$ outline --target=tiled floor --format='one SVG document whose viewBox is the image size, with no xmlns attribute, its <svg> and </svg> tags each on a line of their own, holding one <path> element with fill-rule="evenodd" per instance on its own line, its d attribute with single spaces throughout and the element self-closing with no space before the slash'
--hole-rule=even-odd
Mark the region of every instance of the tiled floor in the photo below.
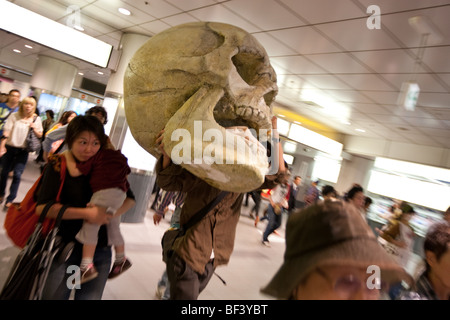
<svg viewBox="0 0 450 320">
<path fill-rule="evenodd" d="M 228 265 L 218 267 L 215 272 L 226 281 L 226 286 L 214 275 L 210 282 L 199 298 L 213 300 L 249 300 L 270 299 L 258 292 L 271 278 L 281 264 L 284 251 L 284 218 L 283 225 L 279 230 L 280 236 L 274 235 L 270 236 L 271 248 L 261 245 L 262 233 L 267 222 L 261 222 L 256 229 L 247 213 L 252 204 L 251 198 L 249 207 L 243 207 L 241 218 L 237 228 L 234 250 Z M 161 248 L 160 243 L 162 235 L 168 226 L 170 218 L 170 214 L 156 227 L 152 221 L 153 210 L 148 210 L 143 223 L 122 223 L 121 227 L 126 244 L 126 251 L 133 265 L 127 272 L 115 279 L 108 281 L 104 292 L 103 299 L 110 300 L 147 300 L 156 299 L 155 294 L 157 283 L 164 270 L 165 265 L 161 258 Z M 7 273 L 5 265 L 10 257 L 18 251 L 11 246 L 3 228 L 0 229 L 0 287 L 5 279 L 1 278 Z M 39 169 L 30 156 L 30 160 L 23 175 L 16 201 L 20 201 L 38 176 Z M 0 222 L 2 226 L 5 214 L 0 210 Z"/>
</svg>

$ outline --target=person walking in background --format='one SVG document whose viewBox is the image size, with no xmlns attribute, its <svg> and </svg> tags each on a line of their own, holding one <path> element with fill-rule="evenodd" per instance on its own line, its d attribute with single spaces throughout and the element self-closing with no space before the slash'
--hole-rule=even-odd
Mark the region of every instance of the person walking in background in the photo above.
<svg viewBox="0 0 450 320">
<path fill-rule="evenodd" d="M 322 187 L 322 189 L 321 194 L 324 201 L 327 200 L 336 201 L 337 199 L 337 192 L 332 185 L 326 185 Z"/>
<path fill-rule="evenodd" d="M 360 213 L 362 217 L 366 220 L 365 211 L 365 201 L 366 197 L 364 194 L 363 188 L 359 185 L 354 185 L 346 194 L 344 198 L 349 203 L 355 207 Z"/>
<path fill-rule="evenodd" d="M 19 90 L 15 89 L 12 89 L 7 96 L 7 101 L 0 103 L 0 136 L 2 140 L 5 138 L 3 134 L 3 128 L 6 122 L 6 121 L 11 114 L 18 111 L 19 104 L 21 95 Z"/>
<path fill-rule="evenodd" d="M 255 219 L 255 226 L 256 226 L 259 220 L 259 215 L 260 207 L 262 199 L 261 194 L 261 190 L 254 190 L 248 193 L 247 192 L 247 196 L 249 194 L 251 197 L 254 203 L 253 207 L 250 210 L 249 214 L 252 219 Z M 255 214 L 252 213 L 254 212 Z"/>
<path fill-rule="evenodd" d="M 7 102 L 8 100 L 8 94 L 2 92 L 1 94 L 0 92 L 0 104 L 3 103 Z"/>
<path fill-rule="evenodd" d="M 49 134 L 55 130 L 56 130 L 68 124 L 71 120 L 77 116 L 77 114 L 73 111 L 65 111 L 61 116 L 61 117 L 58 122 L 49 129 L 48 130 L 46 134 L 48 135 Z M 50 151 L 48 152 L 51 154 L 56 152 L 64 141 L 64 139 L 59 139 L 59 140 L 52 142 Z"/>
<path fill-rule="evenodd" d="M 39 139 L 42 135 L 42 125 L 40 117 L 35 115 L 36 105 L 36 100 L 30 97 L 26 97 L 21 101 L 18 112 L 9 116 L 3 129 L 3 136 L 6 138 L 1 140 L 0 147 L 0 157 L 2 157 L 2 170 L 0 176 L 0 204 L 4 199 L 9 172 L 13 169 L 13 176 L 8 195 L 4 206 L 4 210 L 8 209 L 16 197 L 19 186 L 21 181 L 21 177 L 27 163 L 29 154 L 26 148 L 26 139 L 30 130 L 33 130 Z"/>
<path fill-rule="evenodd" d="M 297 208 L 296 201 L 297 192 L 302 180 L 300 176 L 296 175 L 293 180 L 293 181 L 290 186 L 290 189 L 288 199 L 288 214 L 293 213 L 291 212 Z"/>
<path fill-rule="evenodd" d="M 288 200 L 287 198 L 290 187 L 289 182 L 290 173 L 287 170 L 280 179 L 280 183 L 274 188 L 269 196 L 269 203 L 268 207 L 267 212 L 268 223 L 265 230 L 263 234 L 262 244 L 270 248 L 270 243 L 268 239 L 269 235 L 273 233 L 277 229 L 281 226 L 282 220 L 282 215 L 283 211 L 288 209 Z"/>
<path fill-rule="evenodd" d="M 43 157 L 46 162 L 48 157 L 51 151 L 53 143 L 57 141 L 61 141 L 63 142 L 60 146 L 58 150 L 55 152 L 60 153 L 66 150 L 67 148 L 66 144 L 64 143 L 64 139 L 66 135 L 67 128 L 67 124 L 47 133 L 46 137 L 43 144 Z M 104 126 L 108 121 L 107 117 L 107 113 L 105 108 L 101 106 L 94 106 L 86 111 L 85 115 L 95 116 Z M 108 136 L 107 140 L 107 144 L 113 146 Z"/>
<path fill-rule="evenodd" d="M 43 154 L 43 141 L 45 140 L 45 136 L 48 131 L 52 126 L 54 122 L 54 113 L 51 109 L 47 109 L 45 113 L 46 113 L 46 118 L 42 123 L 43 129 L 43 133 L 41 139 L 41 148 L 37 157 L 35 160 L 36 163 L 42 162 L 44 161 Z"/>
<path fill-rule="evenodd" d="M 319 200 L 319 191 L 317 187 L 319 180 L 315 180 L 317 181 L 312 181 L 304 197 L 304 201 L 307 207 L 308 206 L 314 204 Z"/>
<path fill-rule="evenodd" d="M 408 291 L 404 291 L 395 299 L 404 300 L 450 300 L 450 224 L 445 221 L 431 225 L 426 234 L 423 246 L 425 257 L 425 269 L 415 283 L 415 287 Z"/>
<path fill-rule="evenodd" d="M 405 268 L 413 249 L 414 239 L 415 235 L 414 231 L 409 223 L 409 221 L 415 213 L 413 207 L 406 202 L 402 202 L 400 206 L 400 213 L 390 221 L 381 229 L 376 229 L 380 237 L 394 246 L 395 252 L 392 253 L 401 265 Z"/>
</svg>

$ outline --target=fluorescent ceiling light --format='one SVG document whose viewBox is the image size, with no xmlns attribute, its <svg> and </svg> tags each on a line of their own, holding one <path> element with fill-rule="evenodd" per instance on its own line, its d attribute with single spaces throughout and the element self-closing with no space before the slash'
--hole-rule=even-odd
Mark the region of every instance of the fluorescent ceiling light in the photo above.
<svg viewBox="0 0 450 320">
<path fill-rule="evenodd" d="M 322 135 L 298 125 L 292 123 L 289 133 L 288 137 L 293 140 L 316 149 L 337 157 L 341 156 L 343 145 L 340 143 Z"/>
<path fill-rule="evenodd" d="M 286 162 L 287 164 L 292 165 L 294 161 L 294 157 L 292 156 L 293 155 L 283 154 L 283 158 Z"/>
<path fill-rule="evenodd" d="M 322 108 L 320 111 L 324 113 L 328 116 L 333 116 L 338 117 L 345 120 L 350 118 L 351 110 L 348 106 L 337 102 L 336 101 L 319 90 L 310 88 L 302 89 L 300 99 L 307 104 L 311 105 L 315 105 Z"/>
<path fill-rule="evenodd" d="M 439 210 L 444 211 L 448 208 L 448 203 L 449 187 L 445 185 L 433 183 L 428 181 L 423 181 L 405 176 L 401 176 L 394 174 L 372 170 L 367 189 L 368 191 L 392 198 L 407 201 L 411 203 Z"/>
<path fill-rule="evenodd" d="M 277 119 L 277 129 L 279 133 L 280 134 L 286 136 L 288 135 L 290 124 L 291 123 L 287 121 L 282 119 Z"/>
<path fill-rule="evenodd" d="M 429 179 L 450 183 L 450 170 L 432 166 L 425 165 L 409 162 L 379 157 L 375 159 L 374 167 L 382 169 L 388 171 L 416 176 L 420 176 Z"/>
<path fill-rule="evenodd" d="M 283 146 L 284 152 L 291 153 L 295 153 L 296 151 L 297 145 L 294 143 L 287 141 L 285 141 Z"/>
<path fill-rule="evenodd" d="M 21 51 L 17 49 L 13 49 L 13 51 L 17 53 L 21 53 Z"/>
<path fill-rule="evenodd" d="M 59 23 L 16 5 L 7 1 L 0 1 L 0 10 L 2 17 L 0 20 L 0 29 L 10 32 L 48 47 L 104 68 L 107 67 L 113 46 Z M 17 23 L 21 21 L 25 23 Z"/>
<path fill-rule="evenodd" d="M 30 49 L 34 48 L 30 45 L 27 45 L 26 43 L 25 47 Z"/>
<path fill-rule="evenodd" d="M 128 16 L 131 15 L 131 12 L 128 10 L 124 8 L 119 8 L 118 10 L 120 13 Z"/>
</svg>

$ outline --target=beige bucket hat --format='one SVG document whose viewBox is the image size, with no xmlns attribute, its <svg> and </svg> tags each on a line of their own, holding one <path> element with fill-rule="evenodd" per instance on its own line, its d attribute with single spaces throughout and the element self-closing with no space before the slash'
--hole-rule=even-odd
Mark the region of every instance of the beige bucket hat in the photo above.
<svg viewBox="0 0 450 320">
<path fill-rule="evenodd" d="M 294 290 L 303 279 L 317 266 L 330 264 L 335 265 L 352 266 L 366 268 L 371 265 L 379 265 L 381 272 L 381 281 L 391 283 L 405 281 L 408 285 L 412 285 L 412 277 L 408 275 L 402 267 L 396 263 L 392 257 L 388 255 L 378 242 L 372 230 L 353 206 L 340 201 L 326 201 L 292 213 L 288 220 L 286 228 L 286 247 L 283 264 L 267 286 L 260 291 L 280 299 L 286 299 L 290 298 Z"/>
</svg>

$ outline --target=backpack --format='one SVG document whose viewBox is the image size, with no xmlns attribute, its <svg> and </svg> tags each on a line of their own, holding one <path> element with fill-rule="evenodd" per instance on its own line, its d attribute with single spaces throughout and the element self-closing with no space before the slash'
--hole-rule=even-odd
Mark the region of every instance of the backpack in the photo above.
<svg viewBox="0 0 450 320">
<path fill-rule="evenodd" d="M 8 210 L 4 222 L 4 227 L 8 236 L 14 244 L 23 249 L 34 230 L 39 219 L 39 215 L 35 214 L 36 204 L 37 206 L 35 194 L 39 189 L 41 180 L 44 174 L 42 173 L 27 193 L 21 203 L 13 203 Z M 60 202 L 60 196 L 64 182 L 66 170 L 66 161 L 64 155 L 59 155 L 60 160 L 60 187 L 56 198 L 56 202 Z M 45 218 L 42 224 L 42 234 L 45 236 L 51 231 L 56 220 L 52 218 Z"/>
</svg>

